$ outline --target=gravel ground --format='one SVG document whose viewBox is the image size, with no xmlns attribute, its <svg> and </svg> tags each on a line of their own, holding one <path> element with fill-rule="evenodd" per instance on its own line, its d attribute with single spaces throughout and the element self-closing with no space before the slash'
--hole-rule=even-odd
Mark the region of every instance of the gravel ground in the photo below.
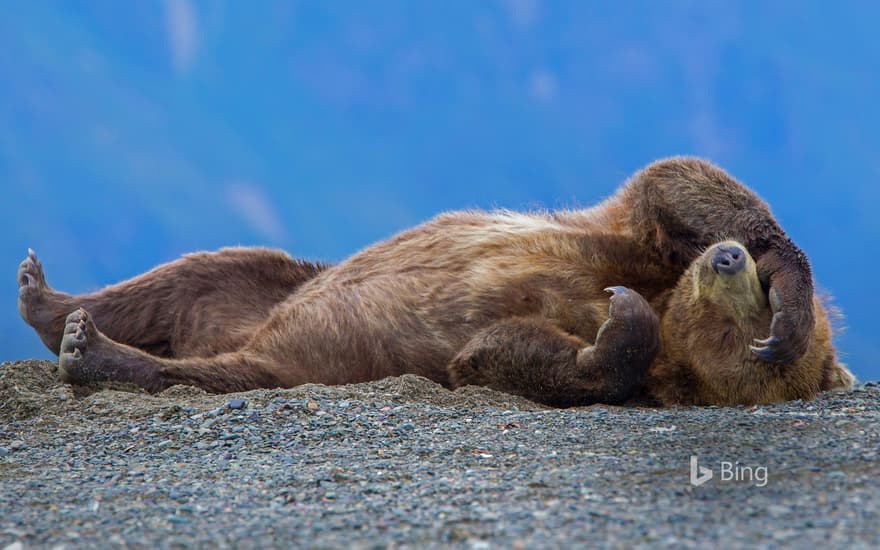
<svg viewBox="0 0 880 550">
<path fill-rule="evenodd" d="M 0 365 L 0 548 L 85 547 L 295 546 L 300 547 L 516 547 L 704 547 L 719 541 L 727 546 L 874 547 L 880 544 L 880 387 L 868 383 L 851 392 L 822 394 L 814 401 L 756 407 L 655 409 L 600 406 L 551 411 L 523 399 L 476 387 L 451 392 L 420 377 L 406 376 L 367 384 L 333 387 L 310 385 L 288 390 L 262 390 L 216 397 L 181 385 L 154 396 L 119 387 L 75 388 L 58 383 L 53 363 L 30 360 Z M 714 478 L 699 487 L 688 482 L 692 454 L 713 471 Z"/>
</svg>

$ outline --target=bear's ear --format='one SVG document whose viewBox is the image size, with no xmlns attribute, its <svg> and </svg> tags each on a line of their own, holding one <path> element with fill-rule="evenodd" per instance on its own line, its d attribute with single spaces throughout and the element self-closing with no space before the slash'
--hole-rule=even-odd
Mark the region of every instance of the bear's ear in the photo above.
<svg viewBox="0 0 880 550">
<path fill-rule="evenodd" d="M 676 264 L 687 264 L 699 257 L 703 250 L 713 243 L 702 243 L 699 238 L 700 236 L 689 227 L 665 211 L 658 210 L 653 222 L 654 247 L 666 260 Z"/>
</svg>

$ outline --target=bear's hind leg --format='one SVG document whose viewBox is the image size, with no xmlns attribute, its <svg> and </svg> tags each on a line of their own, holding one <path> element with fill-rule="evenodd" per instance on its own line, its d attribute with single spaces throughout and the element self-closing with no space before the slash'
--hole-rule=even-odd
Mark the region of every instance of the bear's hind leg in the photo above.
<svg viewBox="0 0 880 550">
<path fill-rule="evenodd" d="M 57 353 L 62 334 L 64 317 L 74 308 L 73 299 L 70 295 L 55 291 L 48 286 L 42 266 L 33 249 L 28 249 L 28 255 L 18 268 L 17 276 L 18 286 L 18 309 L 23 320 L 35 329 L 43 342 L 53 353 Z"/>
<path fill-rule="evenodd" d="M 325 268 L 321 265 L 295 260 L 283 252 L 256 248 L 230 248 L 215 252 L 190 254 L 131 279 L 90 294 L 74 296 L 53 290 L 47 285 L 41 264 L 32 249 L 18 268 L 19 293 L 18 306 L 22 318 L 35 329 L 46 346 L 57 355 L 68 314 L 80 307 L 86 308 L 110 339 L 162 357 L 208 356 L 237 349 L 244 345 L 256 329 L 264 323 L 273 307 Z"/>
<path fill-rule="evenodd" d="M 262 388 L 288 387 L 292 385 L 285 375 L 282 367 L 268 358 L 264 358 L 254 353 L 232 352 L 205 358 L 167 359 L 150 355 L 136 348 L 113 341 L 99 330 L 89 313 L 81 308 L 67 316 L 59 357 L 59 368 L 62 380 L 69 383 L 82 384 L 106 381 L 116 381 L 134 384 L 152 392 L 160 391 L 176 384 L 192 385 L 214 393 L 222 393 Z"/>
<path fill-rule="evenodd" d="M 512 318 L 501 321 L 479 332 L 449 364 L 450 374 L 455 387 L 470 384 L 481 385 L 523 396 L 535 401 L 555 406 L 572 406 L 599 403 L 621 403 L 632 397 L 659 350 L 659 321 L 647 302 L 637 292 L 621 287 L 613 287 L 608 320 L 599 328 L 595 345 L 589 345 L 581 339 L 565 332 L 545 319 L 537 318 Z"/>
</svg>

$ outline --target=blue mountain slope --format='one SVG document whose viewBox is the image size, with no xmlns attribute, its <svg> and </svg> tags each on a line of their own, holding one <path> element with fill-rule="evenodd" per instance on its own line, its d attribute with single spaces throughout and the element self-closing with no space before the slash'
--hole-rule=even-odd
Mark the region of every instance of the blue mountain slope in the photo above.
<svg viewBox="0 0 880 550">
<path fill-rule="evenodd" d="M 873 106 L 880 95 L 880 49 L 872 24 L 880 9 L 865 3 L 857 11 L 798 2 L 615 4 L 513 0 L 496 2 L 206 3 L 170 0 L 166 2 L 0 3 L 0 214 L 3 220 L 0 265 L 7 265 L 8 291 L 0 295 L 0 350 L 4 359 L 49 356 L 16 313 L 13 274 L 29 245 L 39 252 L 53 286 L 73 292 L 87 291 L 136 274 L 187 251 L 236 244 L 276 245 L 299 255 L 335 260 L 445 209 L 588 205 L 608 195 L 633 171 L 656 157 L 685 153 L 710 157 L 758 191 L 813 261 L 816 278 L 846 313 L 848 331 L 837 340 L 847 360 L 862 379 L 880 377 L 874 313 L 880 305 L 873 283 L 880 224 L 876 215 L 880 112 Z"/>
</svg>

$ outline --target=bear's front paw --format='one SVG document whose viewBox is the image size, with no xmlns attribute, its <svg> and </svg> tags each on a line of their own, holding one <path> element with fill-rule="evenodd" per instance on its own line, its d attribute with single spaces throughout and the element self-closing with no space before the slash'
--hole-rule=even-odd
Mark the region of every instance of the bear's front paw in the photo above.
<svg viewBox="0 0 880 550">
<path fill-rule="evenodd" d="M 600 327 L 594 348 L 605 361 L 620 362 L 629 364 L 638 363 L 646 368 L 656 355 L 660 345 L 659 330 L 659 319 L 647 301 L 637 292 L 622 286 L 617 286 L 604 289 L 612 294 L 609 306 L 609 319 Z"/>
<path fill-rule="evenodd" d="M 769 338 L 761 340 L 755 340 L 750 350 L 765 362 L 777 364 L 787 364 L 792 363 L 805 354 L 813 332 L 812 311 L 807 312 L 800 315 L 794 315 L 783 309 L 782 301 L 776 289 L 771 287 L 768 296 L 774 314 L 772 319 Z"/>
</svg>

